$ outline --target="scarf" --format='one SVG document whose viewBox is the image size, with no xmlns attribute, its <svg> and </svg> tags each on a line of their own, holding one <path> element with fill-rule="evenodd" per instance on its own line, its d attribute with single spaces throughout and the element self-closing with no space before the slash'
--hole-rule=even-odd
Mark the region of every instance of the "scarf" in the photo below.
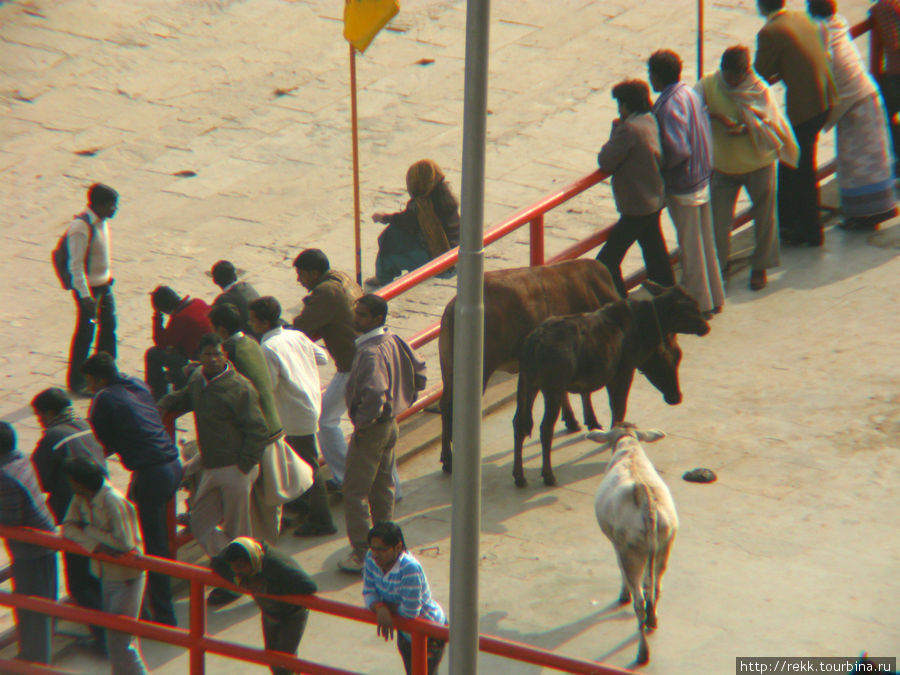
<svg viewBox="0 0 900 675">
<path fill-rule="evenodd" d="M 770 90 L 762 80 L 752 70 L 741 83 L 733 87 L 726 82 L 720 70 L 715 75 L 719 87 L 736 105 L 742 121 L 746 126 L 752 142 L 760 152 L 775 151 L 780 161 L 796 169 L 799 158 L 799 148 L 793 130 L 781 112 L 773 98 Z"/>
<path fill-rule="evenodd" d="M 237 585 L 241 585 L 245 578 L 251 577 L 260 573 L 262 568 L 263 550 L 262 545 L 250 537 L 238 537 L 232 541 L 230 545 L 237 545 L 243 548 L 247 553 L 249 557 L 251 566 L 251 573 L 245 577 L 236 577 Z"/>
<path fill-rule="evenodd" d="M 444 179 L 443 173 L 434 161 L 425 159 L 414 163 L 408 170 L 406 178 L 408 192 L 416 204 L 418 223 L 424 238 L 427 251 L 433 259 L 451 249 L 445 230 L 436 213 L 433 201 L 431 196 L 434 190 Z"/>
</svg>

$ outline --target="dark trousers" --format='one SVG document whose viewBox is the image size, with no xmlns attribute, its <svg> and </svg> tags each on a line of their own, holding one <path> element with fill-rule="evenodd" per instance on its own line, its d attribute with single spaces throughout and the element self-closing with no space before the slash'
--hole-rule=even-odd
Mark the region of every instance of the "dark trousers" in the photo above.
<svg viewBox="0 0 900 675">
<path fill-rule="evenodd" d="M 651 214 L 638 216 L 630 215 L 621 215 L 620 219 L 613 227 L 606 242 L 598 254 L 596 259 L 604 264 L 610 271 L 617 290 L 623 298 L 628 297 L 621 271 L 621 263 L 627 251 L 636 240 L 640 245 L 649 279 L 661 285 L 669 287 L 675 285 L 674 275 L 660 226 L 660 211 Z"/>
<path fill-rule="evenodd" d="M 436 638 L 429 637 L 427 640 L 427 653 L 428 675 L 434 675 L 441 661 L 446 644 L 447 643 Z M 405 670 L 407 675 L 411 675 L 412 669 L 412 644 L 410 639 L 405 634 L 397 631 L 397 646 L 403 660 Z"/>
<path fill-rule="evenodd" d="M 175 459 L 170 462 L 142 469 L 134 473 L 129 489 L 129 498 L 135 503 L 146 554 L 173 559 L 170 549 L 167 522 L 168 505 L 179 485 L 182 477 L 182 468 L 179 460 Z M 148 574 L 144 609 L 156 622 L 174 626 L 176 619 L 172 598 L 170 579 L 168 575 L 152 572 Z"/>
<path fill-rule="evenodd" d="M 79 302 L 78 294 L 73 291 L 77 314 L 76 328 L 71 342 L 67 384 L 70 390 L 82 389 L 85 385 L 85 379 L 79 370 L 87 358 L 91 346 L 94 341 L 95 331 L 99 330 L 95 347 L 96 351 L 105 351 L 115 358 L 117 353 L 116 349 L 116 320 L 115 302 L 112 290 L 112 282 L 105 285 L 90 288 L 91 293 L 97 303 L 97 311 L 95 317 L 86 313 Z"/>
<path fill-rule="evenodd" d="M 296 655 L 297 651 L 305 629 L 310 609 L 303 607 L 298 608 L 285 618 L 270 617 L 264 611 L 261 615 L 265 649 Z M 289 675 L 292 671 L 286 668 L 271 666 L 272 675 Z"/>
<path fill-rule="evenodd" d="M 800 149 L 799 163 L 796 169 L 779 162 L 777 193 L 777 206 L 780 231 L 783 239 L 796 239 L 815 244 L 821 244 L 823 236 L 818 207 L 819 203 L 816 176 L 816 148 L 817 138 L 827 118 L 827 111 L 807 121 L 792 126 Z"/>
<path fill-rule="evenodd" d="M 330 529 L 334 527 L 333 521 L 328 502 L 327 488 L 318 461 L 318 454 L 315 434 L 301 436 L 285 436 L 285 440 L 298 456 L 312 467 L 314 474 L 314 483 L 300 498 L 291 503 L 307 511 L 307 522 L 325 529 Z"/>
<path fill-rule="evenodd" d="M 155 400 L 161 399 L 168 391 L 169 378 L 175 390 L 183 388 L 186 384 L 188 378 L 184 373 L 184 368 L 190 360 L 180 352 L 161 348 L 153 346 L 145 352 L 145 381 L 148 385 Z"/>
<path fill-rule="evenodd" d="M 69 594 L 75 601 L 78 606 L 102 611 L 101 580 L 90 571 L 90 557 L 64 552 L 66 586 Z M 97 626 L 90 626 L 90 630 L 99 645 L 106 646 L 106 632 L 104 628 Z"/>
<path fill-rule="evenodd" d="M 16 593 L 57 601 L 57 557 L 55 551 L 50 554 L 36 558 L 12 562 L 13 586 Z M 49 664 L 51 660 L 51 616 L 25 610 L 16 610 L 15 614 L 19 640 L 19 659 L 38 663 Z"/>
<path fill-rule="evenodd" d="M 885 73 L 879 79 L 879 83 L 882 95 L 887 111 L 888 116 L 895 162 L 900 161 L 900 128 L 895 121 L 895 115 L 900 109 L 900 74 L 891 74 Z"/>
</svg>

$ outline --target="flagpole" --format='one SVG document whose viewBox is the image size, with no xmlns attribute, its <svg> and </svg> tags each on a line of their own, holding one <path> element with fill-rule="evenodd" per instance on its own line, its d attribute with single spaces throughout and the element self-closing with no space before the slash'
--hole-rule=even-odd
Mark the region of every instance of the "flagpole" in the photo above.
<svg viewBox="0 0 900 675">
<path fill-rule="evenodd" d="M 355 265 L 357 283 L 362 287 L 361 254 L 360 203 L 359 168 L 358 135 L 357 92 L 355 55 L 356 51 L 352 43 L 348 43 L 350 51 L 350 70 L 351 104 L 352 150 L 353 172 L 354 206 Z"/>
</svg>

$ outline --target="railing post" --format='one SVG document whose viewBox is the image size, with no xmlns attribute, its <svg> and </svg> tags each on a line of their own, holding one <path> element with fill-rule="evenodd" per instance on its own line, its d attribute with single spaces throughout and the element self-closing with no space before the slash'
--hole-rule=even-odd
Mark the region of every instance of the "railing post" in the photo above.
<svg viewBox="0 0 900 675">
<path fill-rule="evenodd" d="M 530 221 L 530 266 L 540 266 L 544 264 L 544 215 L 542 213 Z"/>
<path fill-rule="evenodd" d="M 205 651 L 201 644 L 205 634 L 206 615 L 205 611 L 204 584 L 197 581 L 190 581 L 190 621 L 189 630 L 191 639 L 190 654 L 190 675 L 205 675 Z"/>
<path fill-rule="evenodd" d="M 874 19 L 872 19 L 872 28 L 869 32 L 870 46 L 870 71 L 873 76 L 880 80 L 883 68 L 883 46 L 879 34 L 874 28 Z"/>
<path fill-rule="evenodd" d="M 419 631 L 410 632 L 412 648 L 412 673 L 415 675 L 428 675 L 427 646 L 427 636 L 423 633 Z"/>
</svg>

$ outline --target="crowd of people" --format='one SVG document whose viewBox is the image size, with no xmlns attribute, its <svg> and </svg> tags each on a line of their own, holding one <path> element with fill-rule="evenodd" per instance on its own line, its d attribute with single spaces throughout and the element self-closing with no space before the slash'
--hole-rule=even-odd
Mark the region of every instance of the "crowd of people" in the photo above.
<svg viewBox="0 0 900 675">
<path fill-rule="evenodd" d="M 68 274 L 77 314 L 65 390 L 54 387 L 39 392 L 30 403 L 44 433 L 29 458 L 18 450 L 14 427 L 0 422 L 0 523 L 56 532 L 92 551 L 115 557 L 142 554 L 174 558 L 166 522 L 167 508 L 181 486 L 190 488 L 186 521 L 214 571 L 245 591 L 282 595 L 315 593 L 318 587 L 294 559 L 277 549 L 279 537 L 289 526 L 298 538 L 336 535 L 328 492 L 342 493 L 349 553 L 337 567 L 363 577 L 363 602 L 375 613 L 378 635 L 394 638 L 393 615 L 447 622 L 443 611 L 431 596 L 426 576 L 392 520 L 400 484 L 394 451 L 399 433 L 396 419 L 425 387 L 425 363 L 405 341 L 385 328 L 388 303 L 332 267 L 324 251 L 306 248 L 292 262 L 298 281 L 307 291 L 300 314 L 287 323 L 277 298 L 260 295 L 226 259 L 214 263 L 210 275 L 220 291 L 210 304 L 161 284 L 150 294 L 152 345 L 146 350 L 144 380 L 121 373 L 116 363 L 117 323 L 109 221 L 117 212 L 118 192 L 98 182 L 88 189 L 86 209 L 72 220 L 67 231 Z M 833 0 L 808 0 L 808 14 L 784 10 L 784 0 L 757 0 L 766 22 L 758 34 L 756 56 L 740 44 L 724 50 L 719 69 L 691 86 L 681 81 L 681 57 L 669 50 L 658 50 L 647 59 L 648 80 L 624 80 L 611 89 L 620 114 L 598 156 L 599 167 L 611 174 L 615 203 L 621 215 L 597 257 L 609 268 L 620 294 L 626 293 L 620 265 L 630 245 L 640 243 L 649 278 L 666 287 L 676 283 L 659 220 L 666 207 L 681 246 L 682 284 L 709 317 L 723 309 L 735 204 L 742 187 L 751 199 L 755 236 L 749 284 L 754 291 L 767 286 L 766 271 L 780 264 L 780 245 L 823 245 L 815 172 L 816 143 L 821 129 L 836 127 L 839 187 L 846 230 L 872 229 L 896 212 L 891 138 L 896 153 L 900 104 L 900 12 L 892 0 L 877 0 L 871 12 L 886 50 L 888 69 L 879 84 L 868 75 Z M 436 162 L 421 159 L 409 168 L 406 179 L 410 200 L 402 212 L 372 216 L 387 226 L 379 239 L 375 276 L 366 282 L 377 287 L 449 250 L 459 242 L 459 206 Z M 79 606 L 175 626 L 177 621 L 169 576 L 66 552 L 63 567 L 68 593 Z M 57 595 L 56 551 L 8 539 L 15 591 L 55 600 Z M 307 608 L 258 596 L 266 648 L 295 654 L 308 620 Z M 93 626 L 80 645 L 110 658 L 114 673 L 144 673 L 147 669 L 133 636 Z M 282 502 L 268 494 L 261 466 L 286 448 L 307 466 L 312 477 L 308 488 Z M 50 620 L 38 612 L 19 610 L 20 658 L 39 663 L 50 663 Z M 188 411 L 194 414 L 198 454 L 182 458 L 167 426 Z M 115 454 L 131 478 L 124 495 L 110 484 L 105 458 Z M 220 607 L 240 597 L 225 585 L 210 592 L 208 604 Z M 428 639 L 429 672 L 437 669 L 445 643 Z M 396 640 L 408 673 L 411 666 L 411 639 L 401 630 Z M 76 416 L 71 397 L 92 397 L 87 421 Z M 781 80 L 788 91 L 785 115 L 768 85 Z M 323 391 L 318 372 L 331 358 L 337 370 Z M 354 428 L 348 444 L 339 422 L 346 413 Z M 319 464 L 320 451 L 331 478 Z"/>
<path fill-rule="evenodd" d="M 413 403 L 426 383 L 425 363 L 406 342 L 386 329 L 388 303 L 378 295 L 366 294 L 347 274 L 333 269 L 321 249 L 303 249 L 293 262 L 298 282 L 308 291 L 301 312 L 289 323 L 282 319 L 282 304 L 238 279 L 233 263 L 221 259 L 210 272 L 220 292 L 210 304 L 161 285 L 150 294 L 153 344 L 146 350 L 144 380 L 121 373 L 116 362 L 116 323 L 108 220 L 115 214 L 119 195 L 109 186 L 94 183 L 87 192 L 87 207 L 68 227 L 68 268 L 78 312 L 68 377 L 69 391 L 53 387 L 37 394 L 31 404 L 44 433 L 29 460 L 17 450 L 15 430 L 5 422 L 0 430 L 0 523 L 57 531 L 89 550 L 115 556 L 144 554 L 173 559 L 166 513 L 180 486 L 189 492 L 184 521 L 220 576 L 248 589 L 277 594 L 315 593 L 316 585 L 277 545 L 281 533 L 290 527 L 298 538 L 337 535 L 329 503 L 329 490 L 342 495 L 350 552 L 337 566 L 348 573 L 364 574 L 374 533 L 396 548 L 399 529 L 391 523 L 400 485 L 394 451 L 399 434 L 396 417 Z M 81 606 L 174 626 L 177 622 L 169 576 L 67 553 L 64 568 L 68 594 Z M 55 600 L 57 591 L 55 551 L 8 540 L 16 591 Z M 309 613 L 302 607 L 258 598 L 266 647 L 295 654 Z M 94 627 L 78 644 L 110 659 L 114 673 L 143 673 L 147 670 L 133 636 Z M 50 663 L 50 621 L 39 613 L 19 611 L 22 659 Z M 310 474 L 310 482 L 285 496 L 263 479 L 267 468 L 279 487 L 290 480 L 278 460 L 282 452 L 292 452 Z M 190 411 L 194 415 L 197 454 L 181 458 L 173 437 L 174 419 Z M 398 582 L 407 594 L 409 579 L 380 583 L 385 600 L 377 606 L 411 617 L 409 603 L 395 603 Z M 109 483 L 105 460 L 115 454 L 131 478 L 124 496 Z M 208 605 L 222 607 L 241 596 L 225 584 L 209 592 Z M 76 416 L 71 397 L 91 397 L 87 421 Z M 332 359 L 337 370 L 323 393 L 318 370 Z M 430 618 L 444 618 L 440 608 L 431 600 L 419 609 Z M 339 422 L 346 413 L 354 428 L 348 444 Z M 397 641 L 408 662 L 409 642 L 401 632 Z M 379 634 L 385 634 L 389 620 L 379 617 Z M 319 464 L 319 447 L 332 478 Z M 427 581 L 422 573 L 418 579 L 427 598 Z M 393 574 L 393 561 L 383 572 Z M 95 351 L 88 356 L 96 332 Z"/>
<path fill-rule="evenodd" d="M 749 287 L 756 292 L 768 285 L 767 270 L 780 265 L 780 245 L 824 245 L 816 175 L 816 145 L 820 131 L 835 126 L 837 131 L 837 171 L 844 230 L 870 230 L 896 214 L 894 159 L 887 133 L 891 131 L 896 144 L 900 57 L 900 7 L 889 0 L 879 0 L 872 7 L 873 21 L 885 48 L 887 66 L 880 93 L 852 41 L 846 20 L 836 14 L 836 0 L 807 0 L 807 13 L 785 10 L 784 0 L 757 0 L 765 24 L 758 34 L 755 60 L 746 46 L 734 45 L 723 52 L 720 68 L 691 87 L 681 81 L 682 60 L 671 50 L 658 50 L 647 61 L 649 81 L 658 98 L 651 103 L 649 86 L 642 80 L 624 80 L 611 89 L 620 110 L 609 139 L 598 154 L 599 167 L 612 175 L 613 194 L 620 216 L 597 258 L 609 268 L 620 294 L 625 292 L 620 263 L 635 240 L 640 244 L 649 279 L 668 286 L 675 283 L 660 225 L 661 210 L 667 207 L 681 251 L 682 284 L 710 317 L 722 310 L 725 301 L 724 280 L 730 264 L 730 237 L 738 194 L 743 187 L 751 200 L 756 244 L 750 258 Z M 786 90 L 786 117 L 767 85 L 782 81 Z M 889 122 L 881 93 L 892 116 Z"/>
</svg>

